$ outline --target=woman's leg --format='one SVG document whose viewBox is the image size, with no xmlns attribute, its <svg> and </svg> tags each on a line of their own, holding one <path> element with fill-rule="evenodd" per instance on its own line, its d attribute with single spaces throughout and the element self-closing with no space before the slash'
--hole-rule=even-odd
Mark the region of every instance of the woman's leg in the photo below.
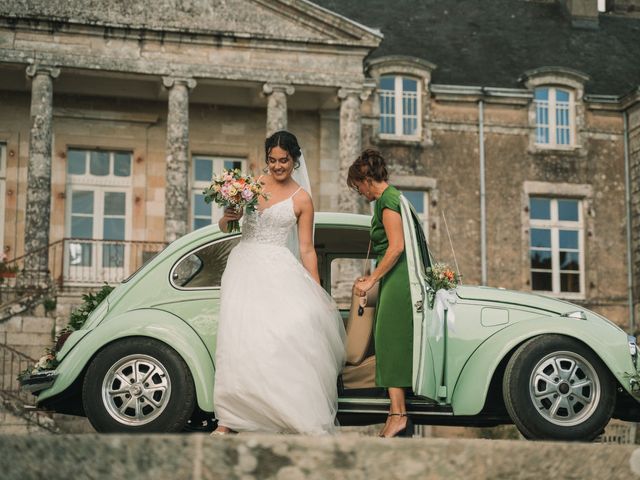
<svg viewBox="0 0 640 480">
<path fill-rule="evenodd" d="M 391 404 L 390 407 L 390 415 L 388 418 L 382 433 L 382 436 L 387 437 L 393 437 L 407 426 L 408 417 L 406 415 L 405 392 L 403 388 L 393 387 L 389 387 L 388 390 Z"/>
</svg>

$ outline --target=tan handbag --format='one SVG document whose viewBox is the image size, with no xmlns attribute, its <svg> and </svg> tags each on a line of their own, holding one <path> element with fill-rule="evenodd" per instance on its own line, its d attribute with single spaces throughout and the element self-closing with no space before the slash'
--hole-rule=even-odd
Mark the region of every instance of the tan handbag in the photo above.
<svg viewBox="0 0 640 480">
<path fill-rule="evenodd" d="M 363 297 L 356 294 L 355 289 L 355 284 L 352 290 L 352 298 L 350 310 L 346 325 L 347 345 L 347 354 L 346 361 L 347 365 L 359 365 L 366 357 L 369 352 L 372 339 L 373 326 L 375 317 L 375 307 L 377 303 L 378 291 L 378 283 Z M 365 269 L 368 262 L 371 244 L 370 243 L 365 264 Z"/>
</svg>

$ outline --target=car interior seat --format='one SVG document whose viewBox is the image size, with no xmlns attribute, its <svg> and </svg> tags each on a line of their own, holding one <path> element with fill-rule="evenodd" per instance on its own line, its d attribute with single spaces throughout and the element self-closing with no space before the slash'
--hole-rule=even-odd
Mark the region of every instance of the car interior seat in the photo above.
<svg viewBox="0 0 640 480">
<path fill-rule="evenodd" d="M 374 287 L 368 292 L 366 304 L 363 309 L 362 315 L 359 315 L 360 297 L 352 290 L 351 306 L 346 323 L 346 364 L 342 373 L 342 382 L 345 389 L 375 388 L 375 350 L 373 336 L 375 313 L 378 296 L 378 282 Z"/>
</svg>

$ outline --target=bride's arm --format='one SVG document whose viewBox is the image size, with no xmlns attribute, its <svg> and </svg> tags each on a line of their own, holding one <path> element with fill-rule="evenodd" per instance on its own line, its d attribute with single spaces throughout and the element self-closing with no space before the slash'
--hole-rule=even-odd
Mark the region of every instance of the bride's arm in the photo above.
<svg viewBox="0 0 640 480">
<path fill-rule="evenodd" d="M 300 195 L 296 199 L 300 209 L 300 214 L 298 217 L 298 230 L 300 257 L 302 263 L 317 283 L 320 283 L 317 261 L 317 257 L 313 242 L 313 233 L 314 211 L 313 204 L 310 196 L 304 192 L 304 195 Z"/>
</svg>

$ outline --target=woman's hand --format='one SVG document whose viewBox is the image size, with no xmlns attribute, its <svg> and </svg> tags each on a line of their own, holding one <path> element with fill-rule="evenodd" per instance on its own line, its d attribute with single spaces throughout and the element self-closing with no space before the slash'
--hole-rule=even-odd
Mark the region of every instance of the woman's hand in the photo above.
<svg viewBox="0 0 640 480">
<path fill-rule="evenodd" d="M 357 295 L 361 296 L 365 296 L 367 292 L 373 288 L 376 282 L 372 276 L 367 276 L 365 277 L 361 277 L 356 280 L 355 285 L 355 290 Z"/>
<path fill-rule="evenodd" d="M 223 218 L 223 220 L 227 222 L 232 221 L 236 221 L 241 219 L 243 215 L 243 210 L 236 211 L 234 207 L 228 207 L 224 209 Z"/>
</svg>

